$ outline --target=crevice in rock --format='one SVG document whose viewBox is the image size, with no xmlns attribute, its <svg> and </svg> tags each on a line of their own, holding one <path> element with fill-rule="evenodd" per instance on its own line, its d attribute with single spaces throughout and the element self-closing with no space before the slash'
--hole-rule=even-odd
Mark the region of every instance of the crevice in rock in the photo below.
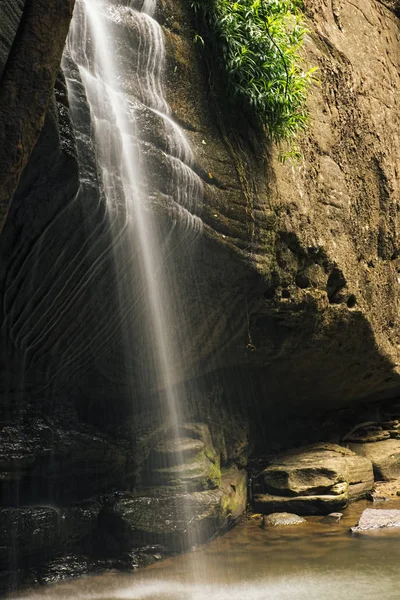
<svg viewBox="0 0 400 600">
<path fill-rule="evenodd" d="M 326 292 L 327 290 L 328 298 L 330 303 L 335 304 L 339 303 L 343 300 L 339 299 L 338 292 L 346 286 L 347 282 L 341 270 L 336 267 L 332 271 L 328 278 Z"/>
</svg>

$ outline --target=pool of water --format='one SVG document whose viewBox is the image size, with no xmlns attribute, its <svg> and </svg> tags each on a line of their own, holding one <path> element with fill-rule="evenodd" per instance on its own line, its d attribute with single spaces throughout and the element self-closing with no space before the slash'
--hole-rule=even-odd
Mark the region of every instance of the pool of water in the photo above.
<svg viewBox="0 0 400 600">
<path fill-rule="evenodd" d="M 366 535 L 351 536 L 349 528 L 356 523 L 363 508 L 372 507 L 371 503 L 360 502 L 347 509 L 341 522 L 332 525 L 323 523 L 321 517 L 311 517 L 301 526 L 261 530 L 259 521 L 251 519 L 242 523 L 221 538 L 217 539 L 193 552 L 166 560 L 130 574 L 111 572 L 96 576 L 89 576 L 64 583 L 41 588 L 35 591 L 27 590 L 14 596 L 26 600 L 266 600 L 331 600 L 335 598 L 355 600 L 367 599 L 396 600 L 400 599 L 400 529 Z M 375 505 L 374 508 L 400 508 L 400 501 Z"/>
</svg>

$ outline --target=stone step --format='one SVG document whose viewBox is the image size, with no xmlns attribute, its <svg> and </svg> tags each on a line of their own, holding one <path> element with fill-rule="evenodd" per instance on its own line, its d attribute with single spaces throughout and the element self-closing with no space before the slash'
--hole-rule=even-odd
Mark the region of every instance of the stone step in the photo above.
<svg viewBox="0 0 400 600">
<path fill-rule="evenodd" d="M 203 490 L 216 488 L 220 483 L 220 470 L 218 466 L 213 464 L 205 457 L 201 460 L 192 462 L 163 468 L 153 469 L 151 476 L 151 483 L 154 485 L 161 485 L 183 488 L 187 490 Z"/>
<path fill-rule="evenodd" d="M 151 459 L 153 463 L 165 466 L 165 467 L 175 465 L 183 464 L 192 460 L 199 456 L 206 449 L 203 440 L 186 437 L 181 438 L 166 440 L 158 443 L 153 449 L 151 455 Z"/>
</svg>

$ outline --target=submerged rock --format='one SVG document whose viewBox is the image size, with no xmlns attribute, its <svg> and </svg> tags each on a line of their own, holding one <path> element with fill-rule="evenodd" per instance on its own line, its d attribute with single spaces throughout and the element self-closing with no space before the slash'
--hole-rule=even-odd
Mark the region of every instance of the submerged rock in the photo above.
<svg viewBox="0 0 400 600">
<path fill-rule="evenodd" d="M 263 517 L 262 521 L 261 528 L 265 529 L 265 528 L 281 526 L 292 526 L 301 524 L 307 522 L 304 518 L 292 513 L 273 513 Z"/>
<path fill-rule="evenodd" d="M 323 520 L 324 523 L 332 524 L 338 522 L 342 519 L 343 515 L 343 513 L 337 512 L 333 513 L 331 513 L 325 516 Z"/>
<path fill-rule="evenodd" d="M 382 529 L 393 528 L 400 528 L 400 510 L 370 509 L 365 509 L 362 514 L 357 525 L 357 526 L 351 528 L 352 533 L 359 533 Z"/>
</svg>

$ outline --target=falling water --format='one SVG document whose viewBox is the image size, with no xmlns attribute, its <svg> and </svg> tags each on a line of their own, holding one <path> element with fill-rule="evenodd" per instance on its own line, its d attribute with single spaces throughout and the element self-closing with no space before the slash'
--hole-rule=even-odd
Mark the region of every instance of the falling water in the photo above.
<svg viewBox="0 0 400 600">
<path fill-rule="evenodd" d="M 67 45 L 67 51 L 78 67 L 90 109 L 98 165 L 114 238 L 113 247 L 116 271 L 127 265 L 127 276 L 120 278 L 119 299 L 122 318 L 127 321 L 139 313 L 143 321 L 140 340 L 127 338 L 125 342 L 127 370 L 132 356 L 139 353 L 143 363 L 150 361 L 153 366 L 142 385 L 148 389 L 162 390 L 163 403 L 162 410 L 171 427 L 177 431 L 179 419 L 179 401 L 174 386 L 184 368 L 177 331 L 176 304 L 179 300 L 178 283 L 173 265 L 173 246 L 171 239 L 175 227 L 179 227 L 180 244 L 191 245 L 201 230 L 201 220 L 197 215 L 201 211 L 202 183 L 192 169 L 193 154 L 181 129 L 173 120 L 163 94 L 162 83 L 165 55 L 162 29 L 153 17 L 156 6 L 154 0 L 145 0 L 140 12 L 130 2 L 118 5 L 95 0 L 78 0 Z M 155 125 L 162 140 L 156 159 L 161 160 L 167 175 L 164 179 L 162 193 L 151 182 L 155 174 L 154 153 L 149 142 L 148 123 Z M 73 104 L 73 86 L 69 85 Z"/>
</svg>

